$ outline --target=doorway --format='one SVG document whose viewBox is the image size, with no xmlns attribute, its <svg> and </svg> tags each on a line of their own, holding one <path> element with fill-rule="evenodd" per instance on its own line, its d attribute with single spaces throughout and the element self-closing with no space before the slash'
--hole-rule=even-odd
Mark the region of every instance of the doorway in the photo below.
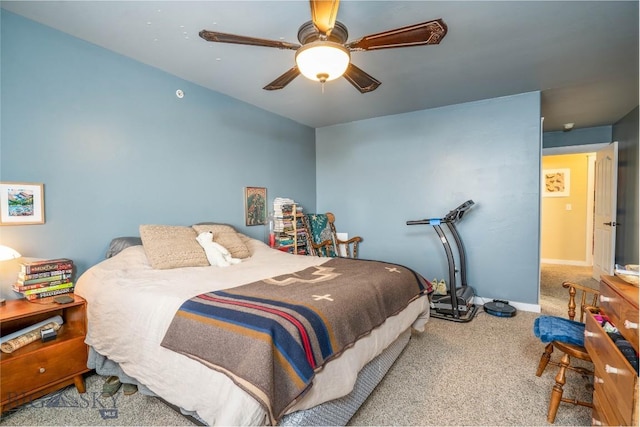
<svg viewBox="0 0 640 427">
<path fill-rule="evenodd" d="M 583 266 L 591 266 L 593 262 L 593 256 L 594 178 L 595 152 L 586 152 L 548 155 L 543 155 L 542 161 L 543 177 L 548 182 L 542 187 L 541 210 L 541 263 Z"/>
<path fill-rule="evenodd" d="M 549 278 L 549 271 L 561 272 L 564 267 L 568 273 L 576 269 L 583 273 L 592 271 L 593 262 L 594 240 L 593 235 L 594 229 L 595 169 L 596 152 L 605 148 L 610 144 L 604 143 L 543 149 L 541 162 L 543 177 L 546 170 L 553 172 L 557 171 L 564 174 L 566 188 L 561 193 L 556 195 L 543 193 L 541 199 L 541 261 L 541 283 Z M 543 310 L 549 308 L 548 290 L 541 285 L 539 302 Z M 554 279 L 552 286 L 557 286 L 566 293 L 561 286 L 562 281 L 556 284 Z"/>
</svg>

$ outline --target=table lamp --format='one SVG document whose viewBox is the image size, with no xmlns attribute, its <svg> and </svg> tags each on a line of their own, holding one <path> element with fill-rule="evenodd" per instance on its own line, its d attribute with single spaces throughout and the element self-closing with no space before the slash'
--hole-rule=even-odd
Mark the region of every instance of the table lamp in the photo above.
<svg viewBox="0 0 640 427">
<path fill-rule="evenodd" d="M 14 259 L 21 257 L 21 254 L 15 250 L 9 247 L 4 245 L 0 245 L 0 261 L 4 261 Z"/>
<path fill-rule="evenodd" d="M 11 280 L 11 285 L 15 280 L 15 276 L 17 273 L 14 268 L 6 268 L 5 264 L 9 264 L 6 261 L 14 260 L 21 257 L 21 254 L 12 248 L 4 245 L 0 245 L 0 263 L 4 265 L 1 265 L 0 264 L 0 269 L 2 273 L 0 276 L 1 280 L 0 285 L 3 285 L 5 281 L 5 274 L 7 278 L 7 281 Z M 5 298 L 0 298 L 0 305 L 5 305 Z M 9 280 L 9 274 L 13 275 Z M 11 270 L 8 273 L 4 270 Z"/>
</svg>

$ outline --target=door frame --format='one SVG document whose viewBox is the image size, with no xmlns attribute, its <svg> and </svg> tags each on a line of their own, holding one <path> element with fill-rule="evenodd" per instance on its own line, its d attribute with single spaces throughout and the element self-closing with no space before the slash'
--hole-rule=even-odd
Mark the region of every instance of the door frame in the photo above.
<svg viewBox="0 0 640 427">
<path fill-rule="evenodd" d="M 605 148 L 597 152 L 596 169 L 596 187 L 601 186 L 601 188 L 596 195 L 596 205 L 594 233 L 594 258 L 593 274 L 594 279 L 599 280 L 601 275 L 613 275 L 615 266 L 616 244 L 617 197 L 618 181 L 618 149 L 619 143 L 615 141 Z M 604 169 L 598 165 L 600 165 L 599 161 L 609 157 L 610 154 L 612 158 L 611 167 L 604 177 L 600 172 Z M 603 254 L 606 255 L 607 260 L 603 260 Z M 597 204 L 600 199 L 603 199 L 599 205 Z M 603 215 L 602 210 L 603 206 L 605 210 Z M 595 255 L 599 255 L 599 259 L 595 257 Z M 609 225 L 603 228 L 602 225 Z M 601 235 L 604 233 L 606 238 Z M 600 263 L 597 261 L 605 261 Z"/>
<path fill-rule="evenodd" d="M 593 238 L 594 216 L 593 212 L 594 206 L 594 198 L 595 192 L 594 188 L 595 174 L 595 155 L 589 156 L 588 171 L 588 178 L 587 189 L 589 196 L 587 203 L 587 207 L 585 263 L 577 262 L 570 265 L 589 266 L 593 266 Z M 541 159 L 541 164 L 544 156 L 571 154 L 583 154 L 594 153 L 610 145 L 612 143 L 598 143 L 594 144 L 588 144 L 546 148 L 542 148 Z M 540 214 L 540 227 L 542 228 L 543 217 Z"/>
<path fill-rule="evenodd" d="M 542 157 L 549 155 L 575 154 L 596 152 L 610 145 L 611 141 L 607 143 L 588 144 L 556 147 L 542 148 L 540 154 L 539 169 L 539 182 L 542 182 Z M 587 219 L 587 227 L 591 227 L 591 231 L 587 233 L 587 237 L 593 241 L 593 226 L 594 222 L 593 213 L 594 204 L 593 200 L 587 207 L 591 212 Z M 538 312 L 541 312 L 540 299 L 540 282 L 542 271 L 541 243 L 539 246 L 538 263 L 539 270 L 538 275 Z M 589 176 L 588 178 L 591 183 L 588 189 L 590 195 L 594 190 L 594 183 L 595 179 L 594 172 L 594 165 L 589 164 Z M 539 239 L 541 238 L 542 224 L 543 219 L 541 213 L 542 209 L 542 193 L 540 193 L 539 208 Z M 593 264 L 593 255 L 591 250 L 591 254 L 589 258 Z M 590 249 L 587 243 L 587 253 Z"/>
</svg>

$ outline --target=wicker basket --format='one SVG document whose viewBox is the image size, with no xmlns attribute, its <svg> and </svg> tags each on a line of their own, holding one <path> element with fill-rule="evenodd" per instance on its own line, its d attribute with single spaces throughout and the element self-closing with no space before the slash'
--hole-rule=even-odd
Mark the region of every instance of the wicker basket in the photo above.
<svg viewBox="0 0 640 427">
<path fill-rule="evenodd" d="M 635 286 L 639 286 L 639 278 L 638 274 L 627 274 L 620 272 L 616 268 L 615 275 L 619 277 L 623 280 Z M 629 264 L 624 266 L 624 270 L 629 271 L 638 271 L 638 265 L 633 265 Z"/>
</svg>

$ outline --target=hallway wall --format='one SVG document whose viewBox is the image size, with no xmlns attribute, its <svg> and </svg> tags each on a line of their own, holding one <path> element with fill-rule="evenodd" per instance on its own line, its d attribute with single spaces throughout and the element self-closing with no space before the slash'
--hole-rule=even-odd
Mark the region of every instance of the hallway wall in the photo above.
<svg viewBox="0 0 640 427">
<path fill-rule="evenodd" d="M 591 250 L 591 239 L 588 243 L 587 222 L 587 216 L 588 198 L 594 196 L 588 192 L 588 175 L 589 157 L 588 153 L 560 155 L 543 156 L 542 161 L 543 173 L 560 169 L 565 169 L 569 171 L 569 194 L 564 197 L 547 197 L 542 191 L 541 214 L 542 219 L 541 232 L 541 258 L 543 263 L 574 265 L 590 265 L 587 252 Z"/>
</svg>

